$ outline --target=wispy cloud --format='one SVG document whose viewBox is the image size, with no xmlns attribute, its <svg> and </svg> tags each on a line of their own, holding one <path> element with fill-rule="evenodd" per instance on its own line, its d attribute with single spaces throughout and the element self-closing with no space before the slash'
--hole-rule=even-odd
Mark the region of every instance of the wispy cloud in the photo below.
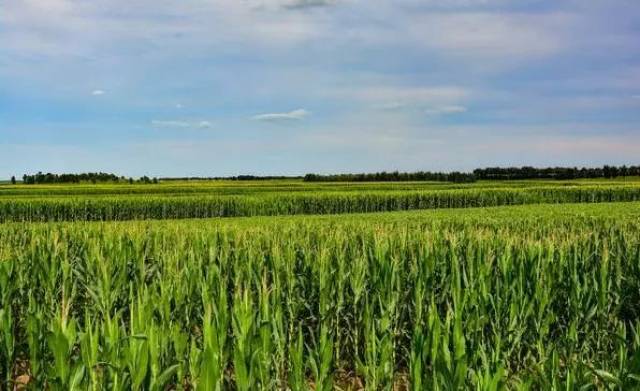
<svg viewBox="0 0 640 391">
<path fill-rule="evenodd" d="M 278 122 L 297 121 L 302 120 L 309 116 L 312 113 L 304 109 L 299 109 L 288 112 L 282 113 L 268 113 L 256 115 L 251 118 L 259 121 L 272 122 Z"/>
<path fill-rule="evenodd" d="M 210 128 L 213 126 L 211 122 L 206 120 L 193 121 L 175 120 L 152 120 L 151 122 L 152 126 L 160 128 L 186 128 L 205 129 Z"/>
<path fill-rule="evenodd" d="M 370 104 L 375 108 L 386 110 L 402 109 L 412 107 L 424 107 L 438 105 L 451 105 L 456 104 L 470 96 L 471 91 L 463 87 L 457 86 L 410 87 L 390 86 L 369 86 L 361 88 L 354 88 L 347 90 L 339 91 L 338 94 L 347 99 L 354 100 Z"/>
<path fill-rule="evenodd" d="M 392 111 L 403 109 L 407 107 L 408 106 L 406 102 L 394 101 L 389 101 L 391 102 L 380 103 L 382 104 L 377 104 L 374 106 L 376 109 Z"/>
<path fill-rule="evenodd" d="M 376 110 L 387 111 L 423 111 L 433 115 L 440 114 L 451 114 L 466 110 L 462 104 L 470 98 L 471 90 L 458 86 L 409 87 L 391 86 L 369 86 L 371 87 L 356 88 L 346 91 L 338 92 L 338 96 L 344 99 L 360 102 Z"/>
<path fill-rule="evenodd" d="M 96 89 L 98 90 L 93 90 L 91 94 L 94 96 L 98 96 L 106 94 L 104 90 Z"/>
</svg>

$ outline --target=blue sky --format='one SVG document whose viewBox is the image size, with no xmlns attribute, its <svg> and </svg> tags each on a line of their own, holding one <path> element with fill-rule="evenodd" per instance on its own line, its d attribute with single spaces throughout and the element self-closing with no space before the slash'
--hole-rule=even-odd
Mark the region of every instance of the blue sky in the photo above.
<svg viewBox="0 0 640 391">
<path fill-rule="evenodd" d="M 589 165 L 640 164 L 640 3 L 636 0 L 95 0 L 0 0 L 0 178 L 41 171 L 64 172 L 106 171 L 129 176 L 155 176 L 322 173 L 391 170 L 464 170 L 493 165 Z"/>
</svg>

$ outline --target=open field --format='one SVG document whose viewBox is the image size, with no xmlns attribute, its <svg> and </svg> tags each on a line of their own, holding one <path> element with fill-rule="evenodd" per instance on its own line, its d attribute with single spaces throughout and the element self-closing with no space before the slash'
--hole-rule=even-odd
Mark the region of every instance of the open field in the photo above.
<svg viewBox="0 0 640 391">
<path fill-rule="evenodd" d="M 545 181 L 481 182 L 467 185 L 435 183 L 422 183 L 310 184 L 299 181 L 209 182 L 183 182 L 154 185 L 70 185 L 0 186 L 0 221 L 54 221 L 164 219 L 311 214 L 329 214 L 392 211 L 422 209 L 479 207 L 522 204 L 633 201 L 640 200 L 640 181 L 634 178 L 623 180 Z"/>
<path fill-rule="evenodd" d="M 390 389 L 394 386 L 415 389 L 572 389 L 581 387 L 630 389 L 640 385 L 640 202 L 621 203 L 538 205 L 324 216 L 294 216 L 123 222 L 7 223 L 0 225 L 0 373 L 5 385 L 19 379 L 33 389 L 284 389 Z"/>
<path fill-rule="evenodd" d="M 95 184 L 84 183 L 78 184 L 16 185 L 0 184 L 0 197 L 26 197 L 104 195 L 134 195 L 167 194 L 172 196 L 205 194 L 212 195 L 247 195 L 259 193 L 282 192 L 325 192 L 348 191 L 432 190 L 495 188 L 520 188 L 543 187 L 611 186 L 640 185 L 640 177 L 620 177 L 612 179 L 546 180 L 479 181 L 468 184 L 460 184 L 445 182 L 307 182 L 300 180 L 266 180 L 244 181 L 218 180 L 165 181 L 158 184 L 111 184 L 107 183 Z"/>
</svg>

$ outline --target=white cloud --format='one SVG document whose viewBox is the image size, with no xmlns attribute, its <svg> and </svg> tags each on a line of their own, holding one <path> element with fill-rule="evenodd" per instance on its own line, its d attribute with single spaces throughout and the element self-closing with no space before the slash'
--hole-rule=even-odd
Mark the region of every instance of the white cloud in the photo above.
<svg viewBox="0 0 640 391">
<path fill-rule="evenodd" d="M 178 127 L 187 128 L 192 126 L 193 125 L 189 122 L 185 121 L 167 120 L 154 120 L 150 122 L 152 123 L 151 124 L 156 127 Z"/>
<path fill-rule="evenodd" d="M 255 120 L 269 122 L 283 122 L 295 120 L 302 120 L 309 116 L 312 113 L 304 109 L 298 109 L 289 112 L 281 113 L 269 113 L 256 115 L 252 118 Z"/>
<path fill-rule="evenodd" d="M 430 116 L 457 114 L 463 113 L 467 111 L 467 109 L 465 106 L 455 105 L 448 105 L 444 106 L 439 106 L 431 108 L 425 110 L 425 113 Z"/>
<path fill-rule="evenodd" d="M 104 95 L 105 93 L 105 91 L 98 89 L 92 91 L 92 95 L 97 96 Z"/>
<path fill-rule="evenodd" d="M 208 121 L 200 121 L 197 125 L 197 127 L 202 129 L 203 128 L 210 128 L 212 127 L 212 123 Z"/>
<path fill-rule="evenodd" d="M 152 126 L 160 128 L 184 128 L 205 129 L 213 127 L 212 122 L 204 120 L 195 121 L 173 120 L 152 120 L 151 122 Z"/>
<path fill-rule="evenodd" d="M 470 90 L 459 86 L 404 87 L 402 86 L 372 86 L 370 87 L 353 88 L 346 90 L 340 90 L 335 92 L 336 96 L 350 102 L 357 101 L 377 110 L 388 111 L 442 109 L 450 111 L 459 111 L 462 103 L 472 95 Z"/>
</svg>

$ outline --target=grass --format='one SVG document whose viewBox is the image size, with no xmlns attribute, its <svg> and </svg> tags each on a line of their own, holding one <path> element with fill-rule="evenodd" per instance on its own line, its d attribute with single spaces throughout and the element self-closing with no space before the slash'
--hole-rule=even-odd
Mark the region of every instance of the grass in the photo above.
<svg viewBox="0 0 640 391">
<path fill-rule="evenodd" d="M 8 223 L 0 225 L 0 376 L 6 389 L 19 381 L 34 389 L 207 389 L 306 389 L 327 390 L 352 384 L 375 390 L 389 390 L 400 385 L 418 389 L 632 389 L 639 386 L 640 372 L 640 234 L 640 202 L 509 206 L 491 208 L 449 209 L 326 216 L 290 216 L 219 219 L 84 222 Z"/>
</svg>

